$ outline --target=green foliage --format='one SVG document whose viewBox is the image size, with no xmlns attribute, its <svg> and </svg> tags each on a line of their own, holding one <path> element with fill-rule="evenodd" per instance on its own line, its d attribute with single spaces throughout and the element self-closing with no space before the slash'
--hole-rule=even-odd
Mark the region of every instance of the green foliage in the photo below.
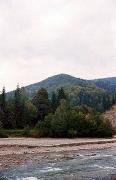
<svg viewBox="0 0 116 180">
<path fill-rule="evenodd" d="M 48 93 L 46 89 L 42 88 L 37 92 L 37 93 L 35 97 L 34 97 L 32 101 L 35 106 L 36 106 L 37 110 L 37 119 L 39 120 L 43 120 L 46 115 L 51 112 L 51 105 L 50 101 L 48 97 Z"/>
<path fill-rule="evenodd" d="M 59 102 L 63 99 L 67 100 L 66 99 L 66 95 L 64 90 L 62 86 L 59 90 L 58 88 L 58 101 L 57 99 L 58 103 L 59 104 L 61 103 Z"/>
<path fill-rule="evenodd" d="M 110 92 L 114 92 L 115 94 L 116 90 L 116 77 L 110 77 L 112 78 L 107 78 L 101 79 L 93 80 L 93 84 L 94 82 L 98 88 L 99 87 L 106 90 L 106 91 Z"/>
<path fill-rule="evenodd" d="M 109 121 L 104 120 L 100 115 L 96 114 L 92 111 L 91 112 L 89 108 L 87 112 L 87 107 L 84 108 L 84 107 L 77 109 L 73 109 L 73 111 L 65 101 L 62 101 L 60 106 L 57 109 L 55 113 L 56 114 L 50 114 L 47 116 L 45 118 L 43 122 L 38 122 L 37 126 L 36 127 L 36 132 L 38 128 L 38 134 L 40 134 L 40 137 L 71 137 L 69 138 L 76 137 L 112 137 L 113 133 L 113 131 L 112 127 L 109 122 Z"/>
<path fill-rule="evenodd" d="M 66 137 L 67 131 L 68 121 L 68 117 L 71 115 L 69 114 L 70 112 L 68 108 L 68 105 L 67 105 L 65 100 L 62 99 L 61 102 L 61 104 L 57 109 L 54 115 L 53 116 L 51 124 L 51 128 L 53 132 L 53 136 L 56 137 Z"/>
<path fill-rule="evenodd" d="M 60 75 L 56 75 L 48 78 L 47 79 L 37 83 L 30 85 L 26 87 L 25 88 L 27 93 L 30 98 L 33 98 L 36 94 L 39 89 L 43 88 L 47 90 L 51 97 L 52 92 L 58 92 L 56 91 L 62 87 L 66 90 L 76 86 L 82 87 L 86 87 L 90 86 L 95 87 L 95 86 L 92 82 L 78 78 L 76 78 L 72 76 L 65 74 L 58 74 Z M 13 96 L 14 92 L 9 92 L 8 94 L 8 98 L 9 97 Z"/>
<path fill-rule="evenodd" d="M 86 87 L 74 87 L 70 89 L 68 93 L 70 96 L 71 105 L 73 106 L 77 106 L 86 105 L 89 107 L 93 108 L 97 111 L 99 112 L 103 112 L 111 107 L 116 100 L 114 94 L 112 94 L 108 93 L 101 89 Z"/>
<path fill-rule="evenodd" d="M 70 138 L 75 138 L 77 135 L 77 131 L 73 129 L 69 129 L 68 132 L 67 136 Z"/>
<path fill-rule="evenodd" d="M 15 123 L 15 127 L 20 129 L 24 128 L 28 126 L 32 126 L 33 122 L 37 115 L 37 111 L 36 106 L 33 105 L 31 101 L 28 100 L 26 93 L 24 88 L 21 88 L 21 90 L 18 86 L 15 92 L 15 94 L 14 101 L 12 101 L 13 109 L 14 113 L 12 117 L 13 120 L 14 118 Z"/>
<path fill-rule="evenodd" d="M 21 128 L 23 128 L 24 121 L 23 123 L 22 118 L 23 110 L 24 102 L 22 100 L 21 96 L 21 92 L 19 86 L 17 86 L 17 88 L 15 92 L 14 105 L 15 113 L 14 111 L 14 116 L 16 124 L 16 127 L 20 129 Z"/>
<path fill-rule="evenodd" d="M 8 136 L 1 128 L 0 131 L 0 138 L 8 138 Z"/>
<path fill-rule="evenodd" d="M 53 92 L 57 93 L 58 88 L 59 89 L 61 89 L 62 86 L 65 91 L 65 94 L 68 94 L 68 96 L 70 100 L 72 106 L 75 106 L 86 105 L 95 109 L 96 111 L 103 112 L 112 106 L 112 104 L 115 104 L 116 102 L 116 78 L 109 78 L 101 80 L 96 80 L 90 81 L 77 78 L 71 76 L 66 74 L 61 74 L 59 75 L 53 76 L 45 80 L 35 84 L 25 87 L 27 93 L 29 98 L 33 98 L 36 94 L 39 89 L 43 88 L 47 90 L 49 95 L 49 98 L 51 98 Z M 12 93 L 8 93 L 8 97 L 11 96 L 13 96 L 14 92 L 10 92 Z"/>
<path fill-rule="evenodd" d="M 0 130 L 3 126 L 3 123 L 4 115 L 2 111 L 0 109 Z"/>
<path fill-rule="evenodd" d="M 51 103 L 52 111 L 55 112 L 58 106 L 58 100 L 57 96 L 55 92 L 53 92 L 52 95 L 51 99 Z"/>
<path fill-rule="evenodd" d="M 3 87 L 2 94 L 0 96 L 0 119 L 2 120 L 0 120 L 2 127 L 7 127 L 8 124 L 7 119 L 7 113 L 6 100 L 5 87 Z"/>
<path fill-rule="evenodd" d="M 37 110 L 35 106 L 34 106 L 30 100 L 28 100 L 24 87 L 20 89 L 18 85 L 16 90 L 14 98 L 9 99 L 6 101 L 5 99 L 4 104 L 5 104 L 4 106 L 2 105 L 0 107 L 0 126 L 5 129 L 11 129 L 15 128 L 22 129 L 28 126 L 32 126 L 34 120 L 37 116 Z M 0 102 L 3 104 L 2 101 L 3 103 L 2 96 L 4 95 L 1 95 L 1 100 Z M 3 110 L 3 106 L 4 107 L 4 109 L 6 110 Z M 5 95 L 4 96 L 5 98 Z"/>
<path fill-rule="evenodd" d="M 13 98 L 7 99 L 5 93 L 5 88 L 3 88 L 3 91 L 0 97 L 0 128 L 9 129 L 17 129 L 14 131 L 5 133 L 5 135 L 8 134 L 8 136 L 25 136 L 27 137 L 31 135 L 34 137 L 71 137 L 69 138 L 78 137 L 111 137 L 114 132 L 111 125 L 110 125 L 109 121 L 103 119 L 96 111 L 102 112 L 109 108 L 116 101 L 116 97 L 115 93 L 111 94 L 103 90 L 92 86 L 88 86 L 88 84 L 83 82 L 81 86 L 69 87 L 66 92 L 63 87 L 58 89 L 57 93 L 53 93 L 51 99 L 49 98 L 47 90 L 43 88 L 39 89 L 39 90 L 32 100 L 28 99 L 25 88 L 21 88 L 20 89 L 18 85 Z M 34 128 L 36 124 L 36 128 L 30 133 L 30 128 Z M 18 129 L 22 129 L 21 131 L 16 130 Z M 81 83 L 81 80 L 78 81 Z"/>
<path fill-rule="evenodd" d="M 35 105 L 30 101 L 29 100 L 25 102 L 25 104 L 23 118 L 25 121 L 25 128 L 27 126 L 31 126 L 29 127 L 33 126 L 34 123 L 35 125 L 34 120 L 36 119 L 37 115 L 37 109 Z"/>
<path fill-rule="evenodd" d="M 8 123 L 8 127 L 5 128 L 7 129 L 11 129 L 16 128 L 16 124 L 15 115 L 15 100 L 13 99 L 9 99 L 7 102 L 7 108 L 8 114 L 7 119 Z"/>
<path fill-rule="evenodd" d="M 28 128 L 26 128 L 22 130 L 18 129 L 9 129 L 5 130 L 7 129 L 2 129 L 2 133 L 5 134 L 6 137 L 30 137 L 31 135 L 30 129 Z"/>
<path fill-rule="evenodd" d="M 3 87 L 2 93 L 0 97 L 0 106 L 2 111 L 5 112 L 6 108 L 6 100 L 5 87 Z"/>
</svg>

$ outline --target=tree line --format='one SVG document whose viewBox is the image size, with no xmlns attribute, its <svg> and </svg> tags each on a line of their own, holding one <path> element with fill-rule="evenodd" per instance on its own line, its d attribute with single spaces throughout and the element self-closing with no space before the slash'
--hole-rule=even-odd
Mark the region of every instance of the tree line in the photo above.
<svg viewBox="0 0 116 180">
<path fill-rule="evenodd" d="M 53 92 L 50 99 L 47 90 L 43 88 L 39 89 L 35 96 L 31 100 L 27 96 L 25 88 L 20 88 L 18 85 L 16 89 L 13 97 L 7 100 L 6 92 L 4 87 L 0 96 L 0 127 L 4 129 L 19 129 L 30 128 L 30 129 L 34 128 L 39 137 L 63 137 L 90 136 L 94 137 L 98 136 L 112 136 L 114 131 L 113 131 L 112 127 L 108 121 L 103 119 L 96 110 L 96 105 L 93 109 L 91 108 L 92 102 L 88 106 L 89 97 L 79 96 L 85 103 L 81 103 L 74 105 L 72 105 L 70 97 L 64 90 L 63 88 L 58 89 L 57 93 Z M 111 97 L 106 94 L 106 96 L 102 97 L 102 102 L 105 106 L 106 109 L 110 107 L 115 102 L 115 98 L 112 98 L 112 104 L 111 101 Z M 109 96 L 110 98 L 110 106 L 109 103 Z"/>
<path fill-rule="evenodd" d="M 43 88 L 40 89 L 37 93 L 33 99 L 29 99 L 27 96 L 25 89 L 26 88 L 19 88 L 19 86 L 18 85 L 14 93 L 14 97 L 7 99 L 6 93 L 5 91 L 5 87 L 4 87 L 0 96 L 0 127 L 2 127 L 6 129 L 13 129 L 17 128 L 18 129 L 22 129 L 28 126 L 30 127 L 34 127 L 37 122 L 43 120 L 46 115 L 55 111 L 60 103 L 61 98 L 62 99 L 66 99 L 66 95 L 63 89 L 64 88 L 62 88 L 58 90 L 58 94 L 57 96 L 54 92 L 52 95 L 52 97 L 50 100 L 49 98 L 47 90 Z"/>
</svg>

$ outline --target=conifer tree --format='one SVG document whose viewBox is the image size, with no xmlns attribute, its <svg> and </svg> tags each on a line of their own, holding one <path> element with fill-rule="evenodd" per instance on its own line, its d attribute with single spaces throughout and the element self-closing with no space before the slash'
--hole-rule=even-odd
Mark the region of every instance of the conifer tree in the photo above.
<svg viewBox="0 0 116 180">
<path fill-rule="evenodd" d="M 67 100 L 66 99 L 66 95 L 64 90 L 62 86 L 58 91 L 58 105 L 60 105 L 60 101 L 63 99 Z"/>
<path fill-rule="evenodd" d="M 7 113 L 6 102 L 6 98 L 5 87 L 3 87 L 2 93 L 0 97 L 0 112 L 1 110 L 0 114 L 1 118 L 1 123 L 3 127 L 3 128 L 7 128 L 7 123 L 8 125 L 7 120 L 8 120 L 7 117 Z"/>
<path fill-rule="evenodd" d="M 32 101 L 33 103 L 37 108 L 38 113 L 37 114 L 37 120 L 43 120 L 46 115 L 51 112 L 51 105 L 48 97 L 48 93 L 46 89 L 42 88 L 41 88 L 37 93 L 35 97 L 34 97 Z"/>
<path fill-rule="evenodd" d="M 15 94 L 14 98 L 15 102 L 14 107 L 15 105 L 15 114 L 14 112 L 15 116 L 16 126 L 18 128 L 22 128 L 23 127 L 22 122 L 22 113 L 21 100 L 21 95 L 19 85 L 17 85 L 17 89 L 15 90 Z"/>
<path fill-rule="evenodd" d="M 52 111 L 55 112 L 58 106 L 58 101 L 57 96 L 55 92 L 53 92 L 52 95 L 51 101 L 52 107 Z"/>
<path fill-rule="evenodd" d="M 4 86 L 2 91 L 1 98 L 1 109 L 4 113 L 6 109 L 6 97 L 5 88 Z"/>
</svg>

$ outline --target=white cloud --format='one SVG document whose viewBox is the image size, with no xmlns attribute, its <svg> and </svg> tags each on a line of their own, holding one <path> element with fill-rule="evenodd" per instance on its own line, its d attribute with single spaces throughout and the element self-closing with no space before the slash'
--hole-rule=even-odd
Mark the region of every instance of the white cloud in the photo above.
<svg viewBox="0 0 116 180">
<path fill-rule="evenodd" d="M 115 49 L 116 45 L 116 1 L 114 0 L 67 0 L 4 0 L 0 0 L 0 89 L 5 84 L 8 90 L 14 88 L 17 83 L 24 85 L 39 81 L 51 75 L 59 73 L 67 73 L 84 78 L 93 78 L 111 76 L 116 76 L 116 53 Z"/>
</svg>

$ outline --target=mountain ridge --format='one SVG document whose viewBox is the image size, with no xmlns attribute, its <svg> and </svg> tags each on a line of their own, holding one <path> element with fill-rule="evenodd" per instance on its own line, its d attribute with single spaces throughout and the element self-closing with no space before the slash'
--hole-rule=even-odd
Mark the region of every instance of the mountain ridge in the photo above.
<svg viewBox="0 0 116 180">
<path fill-rule="evenodd" d="M 116 92 L 116 77 L 107 77 L 109 78 L 106 78 L 96 79 L 91 82 L 94 82 L 96 86 L 105 90 L 109 92 Z"/>
<path fill-rule="evenodd" d="M 116 77 L 103 78 L 99 79 L 88 80 L 75 77 L 68 74 L 60 73 L 62 74 L 56 74 L 58 75 L 51 76 L 39 82 L 28 85 L 24 87 L 26 89 L 27 93 L 30 97 L 33 97 L 37 91 L 38 89 L 42 88 L 42 87 L 47 89 L 49 93 L 54 92 L 52 91 L 57 91 L 60 87 L 69 88 L 77 86 L 82 87 L 88 87 L 92 88 L 101 89 L 107 91 L 112 92 L 116 91 Z M 13 91 L 7 92 L 8 96 L 13 96 L 11 95 L 15 92 Z"/>
</svg>

